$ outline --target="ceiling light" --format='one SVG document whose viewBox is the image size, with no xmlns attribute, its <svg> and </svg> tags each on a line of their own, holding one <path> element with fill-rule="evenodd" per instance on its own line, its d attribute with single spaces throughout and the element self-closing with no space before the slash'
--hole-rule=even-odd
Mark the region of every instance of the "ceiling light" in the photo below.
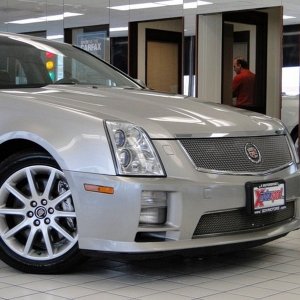
<svg viewBox="0 0 300 300">
<path fill-rule="evenodd" d="M 48 34 L 47 39 L 51 40 L 60 39 L 64 38 L 64 35 L 49 35 Z"/>
<path fill-rule="evenodd" d="M 164 6 L 164 5 L 157 3 L 152 2 L 148 3 L 144 3 L 136 4 L 124 5 L 108 7 L 110 9 L 125 11 L 130 10 L 144 9 L 148 8 L 152 8 Z"/>
<path fill-rule="evenodd" d="M 192 2 L 184 3 L 183 6 L 184 9 L 194 9 L 198 7 L 199 6 L 214 4 L 212 2 L 204 1 L 196 1 Z"/>
<path fill-rule="evenodd" d="M 184 3 L 183 8 L 186 9 L 193 9 L 197 8 L 197 2 L 190 2 L 188 3 Z"/>
<path fill-rule="evenodd" d="M 283 19 L 290 19 L 297 18 L 293 16 L 283 15 Z"/>
<path fill-rule="evenodd" d="M 213 4 L 212 2 L 204 1 L 196 1 L 188 3 L 183 3 L 183 0 L 167 0 L 163 1 L 160 1 L 144 3 L 134 4 L 125 5 L 113 6 L 107 8 L 111 9 L 124 11 L 141 9 L 152 8 L 167 6 L 178 5 L 183 5 L 183 8 L 186 9 L 192 8 L 196 8 L 198 7 L 196 6 Z"/>
<path fill-rule="evenodd" d="M 41 17 L 24 19 L 6 22 L 4 23 L 7 24 L 29 24 L 42 22 L 46 22 L 53 21 L 62 20 L 65 18 L 79 16 L 84 14 L 78 13 L 65 12 L 65 13 L 57 15 L 52 15 Z"/>
<path fill-rule="evenodd" d="M 162 5 L 170 6 L 173 5 L 181 5 L 183 4 L 183 0 L 170 0 L 166 1 L 162 1 L 154 2 Z"/>
<path fill-rule="evenodd" d="M 207 5 L 214 4 L 212 2 L 204 1 L 197 1 L 197 5 L 199 6 L 203 5 Z"/>
<path fill-rule="evenodd" d="M 128 31 L 128 27 L 113 27 L 115 28 L 110 28 L 109 31 L 112 32 L 127 31 Z"/>
</svg>

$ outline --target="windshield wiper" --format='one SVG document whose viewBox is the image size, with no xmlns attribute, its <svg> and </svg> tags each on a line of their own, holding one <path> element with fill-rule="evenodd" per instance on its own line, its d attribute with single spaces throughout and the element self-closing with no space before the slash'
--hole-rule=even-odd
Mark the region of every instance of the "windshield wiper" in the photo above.
<svg viewBox="0 0 300 300">
<path fill-rule="evenodd" d="M 54 82 L 54 84 L 72 84 L 70 85 L 74 84 L 73 85 L 81 83 L 79 82 L 80 81 L 74 78 L 62 78 Z"/>
</svg>

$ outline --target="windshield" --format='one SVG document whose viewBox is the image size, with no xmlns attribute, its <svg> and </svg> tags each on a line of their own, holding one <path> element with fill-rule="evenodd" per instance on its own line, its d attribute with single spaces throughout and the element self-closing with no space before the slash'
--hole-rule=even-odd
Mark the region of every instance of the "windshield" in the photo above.
<svg viewBox="0 0 300 300">
<path fill-rule="evenodd" d="M 0 88 L 32 87 L 43 86 L 51 84 L 72 84 L 93 85 L 111 87 L 141 88 L 140 86 L 123 74 L 97 58 L 85 52 L 70 45 L 36 38 L 28 38 L 24 36 L 0 34 Z"/>
</svg>

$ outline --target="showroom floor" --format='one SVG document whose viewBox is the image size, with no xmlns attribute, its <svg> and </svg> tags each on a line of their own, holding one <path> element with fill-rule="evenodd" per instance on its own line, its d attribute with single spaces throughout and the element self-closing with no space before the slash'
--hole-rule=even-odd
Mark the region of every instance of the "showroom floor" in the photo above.
<svg viewBox="0 0 300 300">
<path fill-rule="evenodd" d="M 36 275 L 24 274 L 15 270 L 0 261 L 0 299 L 39 300 L 78 299 L 87 300 L 101 299 L 106 300 L 114 299 L 118 300 L 127 299 L 160 300 L 209 299 L 213 300 L 218 299 L 226 300 L 245 299 L 283 299 L 287 300 L 300 299 L 300 231 L 296 231 L 283 238 L 266 245 L 237 253 L 205 258 L 170 258 L 142 261 L 124 261 L 92 259 L 69 274 L 61 275 Z"/>
</svg>

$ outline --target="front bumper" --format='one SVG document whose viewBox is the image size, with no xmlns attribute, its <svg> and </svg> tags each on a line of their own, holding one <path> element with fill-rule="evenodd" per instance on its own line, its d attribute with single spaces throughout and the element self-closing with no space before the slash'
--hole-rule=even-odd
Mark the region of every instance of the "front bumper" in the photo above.
<svg viewBox="0 0 300 300">
<path fill-rule="evenodd" d="M 260 244 L 282 236 L 300 227 L 299 211 L 300 191 L 299 187 L 300 181 L 300 173 L 291 167 L 290 168 L 269 176 L 251 177 L 206 174 L 198 173 L 194 179 L 174 178 L 144 178 L 109 176 L 86 173 L 65 171 L 73 195 L 77 218 L 79 237 L 79 248 L 88 250 L 106 252 L 129 253 L 152 253 L 168 251 L 177 251 L 200 248 L 233 246 L 244 243 Z M 287 219 L 265 227 L 248 230 L 229 232 L 218 234 L 206 234 L 193 239 L 193 234 L 202 215 L 210 213 L 228 211 L 244 208 L 246 204 L 245 182 L 250 181 L 280 179 L 285 179 L 287 202 L 294 202 L 293 216 Z M 167 222 L 160 226 L 143 226 L 139 224 L 139 220 L 141 208 L 141 191 L 168 191 L 168 205 Z M 111 195 L 85 191 L 83 187 L 86 183 L 113 187 L 115 192 Z M 147 237 L 139 240 L 139 236 Z"/>
</svg>

